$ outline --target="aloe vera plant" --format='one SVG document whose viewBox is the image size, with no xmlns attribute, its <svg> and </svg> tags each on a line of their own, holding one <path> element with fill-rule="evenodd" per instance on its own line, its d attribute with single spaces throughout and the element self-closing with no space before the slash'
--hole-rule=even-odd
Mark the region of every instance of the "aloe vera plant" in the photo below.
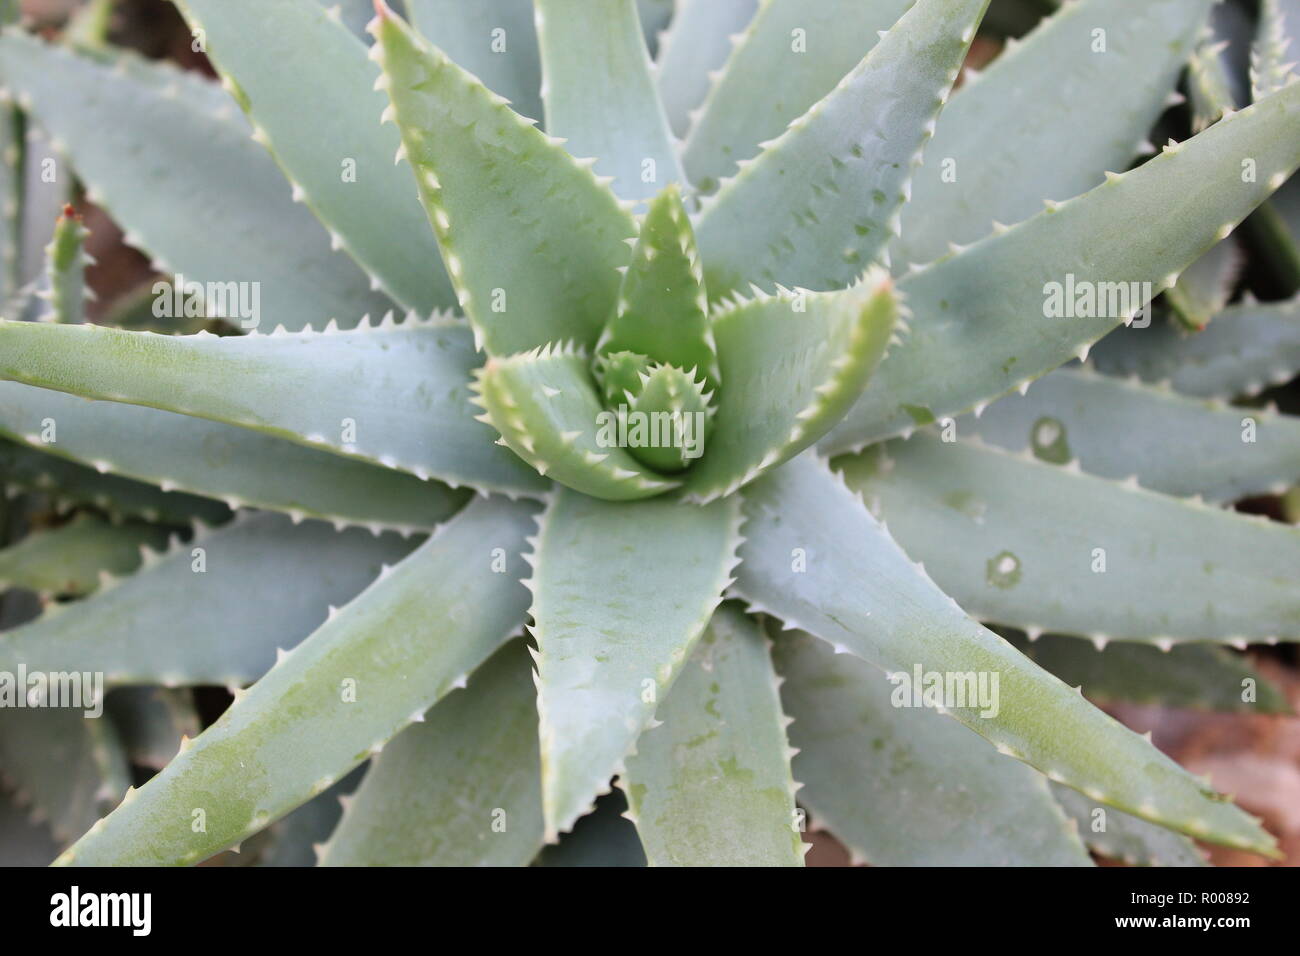
<svg viewBox="0 0 1300 956">
<path fill-rule="evenodd" d="M 1287 415 L 1226 404 L 1297 371 L 1294 305 L 1230 304 L 1213 250 L 1300 167 L 1300 82 L 1276 55 L 1261 66 L 1257 101 L 1134 163 L 1199 46 L 1212 0 L 1079 0 L 1062 6 L 978 75 L 961 73 L 989 0 L 680 0 L 673 6 L 629 0 L 408 0 L 398 12 L 380 0 L 364 34 L 357 4 L 291 0 L 175 0 L 221 85 L 109 46 L 52 42 L 11 26 L 0 37 L 0 74 L 15 127 L 40 129 L 59 176 L 26 194 L 23 150 L 5 170 L 28 209 L 75 183 L 166 276 L 133 319 L 86 321 L 86 227 L 71 208 L 56 223 L 42 276 L 8 270 L 0 345 L 0 456 L 15 530 L 0 557 L 0 581 L 43 600 L 31 621 L 15 603 L 0 635 L 0 673 L 99 673 L 109 688 L 107 715 L 0 708 L 0 772 L 48 820 L 66 865 L 193 864 L 238 847 L 262 863 L 503 865 L 628 858 L 664 865 L 802 865 L 814 825 L 872 864 L 1091 864 L 1089 850 L 1139 863 L 1201 864 L 1192 839 L 1277 856 L 1261 823 L 1088 699 L 1280 712 L 1286 701 L 1229 646 L 1300 639 L 1300 532 L 1224 508 L 1244 496 L 1282 492 L 1300 478 L 1300 425 Z M 1163 291 L 1180 316 L 1205 303 L 1216 316 L 1201 340 L 1162 322 L 1168 348 L 1113 335 Z M 234 703 L 201 733 L 189 687 L 228 686 Z M 22 214 L 4 232 L 6 264 L 23 260 Z M 40 856 L 0 799 L 17 858 Z M 126 786 L 130 763 L 159 771 L 140 788 Z M 1106 337 L 1092 368 L 1066 368 Z M 617 783 L 627 819 L 605 819 Z"/>
</svg>

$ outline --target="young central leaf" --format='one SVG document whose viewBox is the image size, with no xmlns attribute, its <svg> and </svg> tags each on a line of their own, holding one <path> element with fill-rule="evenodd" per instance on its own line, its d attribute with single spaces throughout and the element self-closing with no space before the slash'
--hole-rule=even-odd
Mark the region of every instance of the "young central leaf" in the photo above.
<svg viewBox="0 0 1300 956">
<path fill-rule="evenodd" d="M 685 469 L 702 456 L 708 427 L 711 423 L 714 410 L 711 406 L 712 393 L 707 391 L 703 378 L 693 379 L 689 373 L 670 365 L 659 365 L 642 374 L 639 394 L 629 400 L 626 406 L 619 405 L 620 417 L 627 421 L 628 448 L 633 456 L 650 467 L 665 472 L 676 472 Z"/>
<path fill-rule="evenodd" d="M 683 370 L 693 378 L 702 375 L 709 391 L 716 391 L 720 384 L 718 361 L 712 329 L 707 316 L 708 307 L 700 261 L 692 229 L 677 186 L 669 186 L 655 198 L 643 220 L 631 262 L 624 275 L 615 311 L 597 343 L 595 372 L 603 384 L 607 357 L 619 352 L 632 352 Z"/>
</svg>

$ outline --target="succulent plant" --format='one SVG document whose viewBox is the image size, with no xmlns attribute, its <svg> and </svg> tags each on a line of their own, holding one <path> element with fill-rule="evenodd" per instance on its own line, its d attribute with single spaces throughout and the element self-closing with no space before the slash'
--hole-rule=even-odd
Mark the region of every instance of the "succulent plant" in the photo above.
<svg viewBox="0 0 1300 956">
<path fill-rule="evenodd" d="M 1275 411 L 1234 404 L 1300 368 L 1295 302 L 1231 301 L 1241 253 L 1231 233 L 1300 167 L 1300 87 L 1284 53 L 1295 5 L 1263 3 L 1252 105 L 1233 102 L 1208 0 L 1073 0 L 1001 51 L 984 73 L 962 72 L 990 0 L 621 0 L 415 0 L 374 14 L 308 0 L 175 0 L 222 84 L 93 40 L 53 43 L 11 26 L 0 39 L 13 196 L 5 234 L 7 319 L 0 325 L 0 459 L 20 535 L 0 556 L 0 578 L 44 597 L 34 621 L 8 598 L 0 673 L 101 673 L 111 689 L 106 719 L 54 708 L 0 708 L 0 771 L 50 821 L 63 864 L 195 864 L 243 842 L 268 864 L 523 864 L 642 858 L 652 864 L 802 865 L 809 825 L 826 829 L 870 863 L 1090 864 L 1089 850 L 1142 863 L 1201 864 L 1193 839 L 1276 856 L 1260 823 L 1095 705 L 1114 698 L 1269 711 L 1286 703 L 1230 646 L 1300 639 L 1300 531 L 1223 506 L 1290 487 L 1300 473 L 1300 423 Z M 57 220 L 44 276 L 22 291 L 23 223 L 73 172 L 86 200 L 110 215 L 167 279 L 87 324 L 85 227 L 72 208 Z M 1197 133 L 1135 163 L 1188 66 Z M 228 686 L 234 703 L 202 733 L 189 687 Z M 1276 199 L 1264 243 L 1283 262 L 1288 210 Z M 22 817 L 3 805 L 0 836 L 27 854 Z M 129 762 L 159 771 L 139 789 L 127 787 Z M 27 190 L 21 172 L 38 164 L 59 175 Z M 1149 300 L 1164 291 L 1172 313 L 1150 322 Z M 22 134 L 42 129 L 48 164 Z"/>
</svg>

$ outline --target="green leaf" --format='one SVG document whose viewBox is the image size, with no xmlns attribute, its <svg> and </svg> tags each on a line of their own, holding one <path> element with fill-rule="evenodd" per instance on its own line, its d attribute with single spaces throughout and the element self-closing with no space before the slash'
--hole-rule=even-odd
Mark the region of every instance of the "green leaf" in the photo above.
<svg viewBox="0 0 1300 956">
<path fill-rule="evenodd" d="M 1227 305 L 1244 263 L 1242 256 L 1235 242 L 1229 239 L 1214 246 L 1183 273 L 1173 287 L 1167 290 L 1166 297 L 1181 322 L 1192 331 L 1201 331 L 1214 316 L 1222 312 Z"/>
<path fill-rule="evenodd" d="M 413 547 L 392 533 L 376 537 L 356 528 L 340 533 L 317 521 L 294 526 L 285 516 L 264 513 L 244 516 L 227 527 L 202 535 L 162 556 L 151 555 L 137 574 L 113 583 L 85 601 L 51 607 L 43 617 L 26 626 L 0 634 L 0 666 L 13 672 L 20 666 L 48 672 L 89 670 L 103 672 L 108 684 L 218 685 L 241 686 L 259 679 L 276 661 L 278 648 L 290 649 L 326 620 L 331 607 L 344 605 Z"/>
<path fill-rule="evenodd" d="M 692 124 L 691 117 L 702 103 L 711 86 L 710 73 L 724 65 L 733 48 L 733 35 L 739 35 L 753 17 L 758 7 L 758 0 L 677 0 L 675 12 L 659 44 L 655 66 L 655 81 L 672 131 L 678 138 L 685 137 Z M 755 101 L 746 99 L 746 107 Z"/>
<path fill-rule="evenodd" d="M 686 490 L 692 500 L 706 501 L 729 494 L 808 447 L 829 431 L 862 392 L 893 337 L 898 305 L 888 276 L 874 269 L 860 284 L 841 292 L 821 293 L 785 290 L 778 296 L 739 301 L 715 316 L 713 324 L 721 362 L 722 387 L 707 453 L 688 474 Z"/>
<path fill-rule="evenodd" d="M 16 586 L 50 596 L 83 596 L 100 587 L 101 574 L 124 575 L 136 570 L 142 562 L 141 548 L 161 549 L 167 542 L 167 530 L 141 524 L 110 524 L 94 516 L 82 514 L 67 524 L 52 530 L 34 533 L 0 551 L 0 591 Z"/>
<path fill-rule="evenodd" d="M 372 89 L 380 71 L 367 57 L 367 46 L 335 15 L 313 0 L 174 0 L 193 30 L 202 30 L 210 60 L 253 124 L 255 138 L 267 147 L 294 188 L 294 196 L 309 207 L 330 231 L 336 247 L 346 250 L 398 304 L 425 314 L 456 303 L 449 280 L 441 267 L 436 241 L 425 217 L 412 199 L 417 184 L 410 167 L 393 164 L 401 140 L 396 131 L 379 125 L 379 117 L 389 101 L 382 91 Z"/>
<path fill-rule="evenodd" d="M 617 352 L 637 353 L 688 372 L 697 371 L 704 376 L 711 390 L 718 389 L 720 382 L 717 352 L 695 238 L 678 189 L 670 185 L 653 200 L 642 222 L 629 268 L 623 276 L 615 312 L 602 332 L 596 348 L 598 358 Z"/>
<path fill-rule="evenodd" d="M 1253 98 L 1258 101 L 1282 89 L 1297 76 L 1296 61 L 1300 54 L 1300 3 L 1295 0 L 1261 0 L 1258 33 L 1252 55 L 1251 81 Z"/>
<path fill-rule="evenodd" d="M 811 812 L 815 826 L 829 828 L 858 861 L 885 866 L 1087 866 L 1090 861 L 1039 773 L 986 747 L 966 729 L 923 708 L 900 707 L 900 686 L 852 655 L 838 655 L 830 645 L 808 634 L 796 632 L 778 639 L 773 653 L 783 681 L 781 696 L 792 718 L 789 735 L 798 752 L 794 760 L 795 777 L 803 783 L 799 801 Z"/>
<path fill-rule="evenodd" d="M 1229 398 L 1239 395 L 1254 395 L 1267 388 L 1290 381 L 1300 370 L 1300 296 L 1285 302 L 1263 304 L 1249 303 L 1226 309 L 1207 329 L 1190 336 L 1171 323 L 1156 323 L 1144 328 L 1130 327 L 1117 330 L 1101 341 L 1091 355 L 1091 363 L 1105 374 L 1134 376 L 1151 383 L 1166 382 L 1175 390 L 1191 396 Z"/>
<path fill-rule="evenodd" d="M 451 491 L 445 485 L 241 428 L 141 406 L 107 402 L 89 402 L 70 394 L 9 382 L 0 382 L 0 434 L 26 441 L 43 451 L 145 482 L 222 499 L 232 507 L 250 506 L 332 521 L 339 527 L 353 524 L 407 532 L 431 529 L 462 504 L 469 494 Z M 38 443 L 45 421 L 55 422 L 57 440 L 51 444 Z M 210 523 L 225 510 L 214 504 L 203 511 Z"/>
<path fill-rule="evenodd" d="M 356 768 L 329 788 L 269 826 L 249 842 L 257 846 L 256 865 L 260 867 L 312 867 L 317 866 L 319 849 L 331 835 L 343 814 L 343 806 L 370 767 L 368 762 Z"/>
<path fill-rule="evenodd" d="M 247 305 L 257 296 L 258 316 L 242 316 L 248 323 L 265 316 L 292 329 L 333 317 L 350 324 L 367 312 L 384 310 L 388 300 L 372 291 L 366 274 L 344 257 L 331 251 L 329 236 L 306 208 L 292 203 L 291 190 L 272 160 L 250 138 L 250 127 L 227 106 L 222 114 L 212 111 L 216 92 L 194 76 L 124 56 L 113 65 L 10 31 L 0 38 L 0 77 L 53 135 L 57 149 L 68 154 L 91 199 L 125 228 L 127 243 L 148 251 L 161 272 L 183 275 L 188 283 L 257 283 L 243 287 Z"/>
<path fill-rule="evenodd" d="M 50 495 L 57 510 L 63 512 L 76 505 L 92 505 L 116 518 L 131 516 L 168 524 L 187 524 L 196 519 L 213 525 L 229 519 L 230 511 L 223 503 L 178 492 L 165 492 L 153 486 L 113 475 L 103 474 L 57 457 L 0 440 L 0 474 L 8 494 L 17 490 L 36 491 Z M 52 447 L 32 442 L 43 449 Z"/>
<path fill-rule="evenodd" d="M 713 393 L 705 391 L 706 385 L 703 379 L 695 380 L 687 373 L 668 364 L 652 367 L 645 375 L 644 382 L 628 407 L 624 405 L 619 411 L 633 429 L 638 419 L 649 422 L 666 422 L 671 441 L 661 444 L 630 448 L 632 455 L 652 468 L 669 473 L 680 471 L 688 467 L 705 452 L 711 417 L 714 411 L 710 401 Z"/>
<path fill-rule="evenodd" d="M 1173 498 L 965 442 L 946 443 L 927 433 L 837 462 L 850 487 L 874 504 L 903 548 L 924 565 L 940 587 L 975 618 L 1030 630 L 1090 636 L 1100 643 L 1116 638 L 1167 646 L 1184 641 L 1244 642 L 1271 639 L 1300 640 L 1300 589 L 1288 569 L 1300 566 L 1300 529 Z"/>
<path fill-rule="evenodd" d="M 915 177 L 911 202 L 903 209 L 901 235 L 890 251 L 896 268 L 936 259 L 948 252 L 950 243 L 969 243 L 987 236 L 995 222 L 1016 223 L 1037 213 L 1044 199 L 1065 200 L 1102 183 L 1104 169 L 1126 169 L 1164 109 L 1205 20 L 1213 0 L 1083 0 L 1065 4 L 1021 42 L 1014 40 L 983 74 L 970 75 L 944 111 L 933 141 L 926 148 L 926 161 Z"/>
<path fill-rule="evenodd" d="M 1214 31 L 1207 29 L 1188 61 L 1187 82 L 1189 97 L 1193 109 L 1192 126 L 1193 132 L 1199 132 L 1223 118 L 1225 114 L 1244 105 L 1237 96 L 1229 58 L 1225 54 L 1228 41 L 1218 41 Z"/>
<path fill-rule="evenodd" d="M 586 494 L 609 500 L 632 500 L 654 496 L 677 486 L 677 482 L 650 471 L 618 443 L 615 413 L 604 411 L 590 374 L 586 351 L 567 345 L 553 348 L 548 346 L 508 358 L 491 358 L 476 382 L 479 403 L 486 411 L 480 418 L 499 431 L 503 443 L 539 473 Z"/>
<path fill-rule="evenodd" d="M 543 809 L 548 843 L 572 826 L 622 768 L 640 733 L 652 723 L 657 703 L 669 690 L 731 580 L 738 540 L 739 503 L 734 499 L 702 507 L 661 499 L 632 504 L 604 502 L 559 489 L 542 519 L 533 557 L 533 632 L 537 640 Z"/>
<path fill-rule="evenodd" d="M 916 425 L 982 405 L 1066 362 L 1137 311 L 1155 292 L 1172 285 L 1178 274 L 1233 228 L 1300 164 L 1300 88 L 1299 84 L 1216 125 L 1140 167 L 1074 199 L 1051 206 L 1037 216 L 906 277 L 899 287 L 915 317 L 904 346 L 893 351 L 859 402 L 822 446 L 824 451 L 842 451 L 913 429 Z M 1106 301 L 1095 318 L 1079 317 L 1075 299 L 1074 317 L 1048 318 L 1064 300 L 1071 281 L 1086 305 L 1086 290 L 1102 293 Z M 1243 182 L 1244 161 L 1254 161 L 1255 181 Z"/>
<path fill-rule="evenodd" d="M 322 450 L 416 475 L 487 490 L 536 495 L 546 485 L 503 449 L 494 447 L 491 429 L 473 419 L 469 376 L 479 360 L 464 325 L 447 319 L 392 321 L 390 316 L 373 329 L 368 322 L 356 330 L 261 334 L 245 336 L 169 336 L 88 326 L 54 326 L 0 321 L 0 377 L 91 398 L 142 405 L 254 430 Z"/>
<path fill-rule="evenodd" d="M 477 0 L 468 4 L 460 0 L 406 0 L 405 4 L 412 23 L 420 32 L 465 69 L 479 78 L 491 90 L 507 99 L 519 115 L 537 120 L 542 119 L 541 74 L 532 0 Z"/>
<path fill-rule="evenodd" d="M 65 845 L 83 833 L 122 799 L 130 783 L 129 769 L 119 736 L 110 721 L 83 698 L 86 707 L 52 706 L 15 706 L 11 697 L 4 706 L 4 720 L 0 721 L 0 762 L 7 785 L 18 792 L 21 802 L 30 803 L 41 821 L 47 823 L 56 840 Z M 69 675 L 89 693 L 93 687 L 90 673 L 72 670 Z M 7 675 L 5 694 L 13 693 L 15 675 Z M 26 694 L 28 687 L 17 686 L 18 695 Z"/>
<path fill-rule="evenodd" d="M 473 674 L 468 687 L 439 702 L 420 722 L 399 734 L 373 762 L 359 790 L 347 803 L 345 815 L 319 857 L 323 866 L 527 866 L 543 845 L 536 702 L 530 663 L 523 641 L 516 641 L 499 651 Z"/>
<path fill-rule="evenodd" d="M 637 231 L 632 217 L 587 166 L 574 161 L 561 145 L 512 112 L 506 103 L 388 12 L 377 19 L 374 53 L 381 61 L 392 107 L 386 114 L 397 123 L 448 270 L 479 341 L 490 355 L 507 355 L 554 342 L 572 340 L 591 347 L 614 306 L 619 282 L 618 268 L 630 260 L 625 240 Z"/>
<path fill-rule="evenodd" d="M 1024 654 L 1071 686 L 1081 686 L 1084 694 L 1099 702 L 1128 702 L 1165 707 L 1266 714 L 1291 714 L 1291 709 L 1284 693 L 1252 668 L 1245 658 L 1219 646 L 1183 645 L 1164 652 L 1150 646 L 1116 643 L 1099 650 L 1086 641 L 1074 637 L 1046 635 L 1031 642 L 1014 633 L 1003 635 Z"/>
<path fill-rule="evenodd" d="M 705 78 L 707 95 L 693 94 L 702 105 L 683 147 L 683 162 L 690 180 L 703 193 L 714 193 L 720 181 L 735 174 L 737 164 L 758 154 L 762 143 L 780 135 L 791 123 L 829 93 L 879 41 L 878 32 L 888 30 L 910 6 L 907 0 L 764 0 L 753 13 L 731 27 L 737 30 L 747 22 L 748 26 L 727 57 L 719 75 Z M 706 0 L 693 6 L 735 6 Z"/>
<path fill-rule="evenodd" d="M 1203 856 L 1192 841 L 1186 837 L 1109 807 L 1100 807 L 1084 795 L 1057 784 L 1052 784 L 1052 793 L 1065 811 L 1077 825 L 1078 832 L 1091 849 L 1103 856 L 1132 865 L 1194 867 L 1207 865 Z"/>
<path fill-rule="evenodd" d="M 1172 495 L 1201 497 L 1220 504 L 1252 495 L 1283 492 L 1300 478 L 1300 418 L 1183 397 L 1165 388 L 1152 387 L 1079 369 L 1060 369 L 1037 381 L 1024 395 L 1007 396 L 992 405 L 977 419 L 970 415 L 961 419 L 956 430 L 1014 452 L 1030 451 L 1036 458 L 1054 464 L 1076 463 L 1088 473 L 1121 481 L 1133 475 L 1142 487 Z"/>
<path fill-rule="evenodd" d="M 119 733 L 131 763 L 156 770 L 162 769 L 178 752 L 184 739 L 197 736 L 200 731 L 200 721 L 195 705 L 193 693 L 187 688 L 141 687 L 118 687 L 106 695 L 105 709 Z"/>
<path fill-rule="evenodd" d="M 536 0 L 536 21 L 541 58 L 547 132 L 565 139 L 567 150 L 576 157 L 594 157 L 596 173 L 611 178 L 611 187 L 625 200 L 645 200 L 670 183 L 684 183 L 672 133 L 652 77 L 652 70 L 635 0 Z"/>
<path fill-rule="evenodd" d="M 880 256 L 898 231 L 900 210 L 910 195 L 910 182 L 989 0 L 919 0 L 839 84 L 793 123 L 704 204 L 697 230 L 710 296 L 715 299 L 752 281 L 768 291 L 780 283 L 822 290 L 842 288 Z M 838 23 L 827 29 L 843 31 Z"/>
<path fill-rule="evenodd" d="M 45 321 L 78 324 L 85 320 L 85 304 L 91 294 L 85 283 L 85 268 L 93 262 L 85 251 L 85 243 L 88 233 L 80 217 L 68 205 L 56 223 L 53 239 L 46 249 L 47 265 L 46 280 L 49 287 L 37 294 L 48 301 L 49 312 L 41 318 Z"/>
<path fill-rule="evenodd" d="M 516 562 L 534 506 L 479 498 L 417 551 L 361 594 L 274 667 L 162 771 L 57 860 L 64 865 L 193 864 L 245 838 L 325 789 L 383 745 L 455 686 L 522 625 L 528 594 L 518 585 Z M 192 828 L 196 810 L 205 811 L 205 832 Z M 500 555 L 507 555 L 504 573 L 493 572 Z"/>
<path fill-rule="evenodd" d="M 0 103 L 0 222 L 0 302 L 9 303 L 20 291 L 25 282 L 23 256 L 24 218 L 26 193 L 27 137 L 27 115 L 11 100 Z"/>
<path fill-rule="evenodd" d="M 790 751 L 767 639 L 758 626 L 735 607 L 723 605 L 714 614 L 657 717 L 663 723 L 641 735 L 620 786 L 627 792 L 630 810 L 651 866 L 802 866 L 806 848 L 800 838 L 790 766 Z"/>
<path fill-rule="evenodd" d="M 912 673 L 918 664 L 926 673 L 999 675 L 1000 707 L 997 717 L 983 718 L 979 707 L 949 707 L 947 712 L 1004 752 L 1099 801 L 1202 838 L 1274 855 L 1273 840 L 1251 818 L 1176 765 L 1147 742 L 1086 702 L 1080 695 L 1026 659 L 998 637 L 974 622 L 909 560 L 851 491 L 840 484 L 827 468 L 809 454 L 771 474 L 745 492 L 746 533 L 736 590 L 757 607 L 887 670 Z"/>
</svg>

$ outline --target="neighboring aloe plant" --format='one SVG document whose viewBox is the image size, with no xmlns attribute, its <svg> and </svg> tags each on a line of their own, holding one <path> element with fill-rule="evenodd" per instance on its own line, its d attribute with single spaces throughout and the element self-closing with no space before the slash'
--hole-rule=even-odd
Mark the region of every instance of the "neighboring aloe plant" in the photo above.
<svg viewBox="0 0 1300 956">
<path fill-rule="evenodd" d="M 65 864 L 194 864 L 246 841 L 264 863 L 323 863 L 526 864 L 572 829 L 540 862 L 626 858 L 626 839 L 602 812 L 573 830 L 617 778 L 648 863 L 802 865 L 806 811 L 871 863 L 1089 864 L 1088 849 L 1137 862 L 1200 864 L 1192 838 L 1276 856 L 1273 840 L 1254 819 L 1081 696 L 1282 711 L 1281 694 L 1220 645 L 1300 639 L 1300 532 L 1219 507 L 1248 495 L 1283 491 L 1300 477 L 1300 423 L 1218 402 L 1292 377 L 1300 365 L 1293 306 L 1236 305 L 1193 339 L 1169 326 L 1107 339 L 1093 369 L 1062 369 L 1164 291 L 1181 316 L 1227 306 L 1222 260 L 1179 280 L 1300 167 L 1300 84 L 1267 45 L 1255 102 L 1127 172 L 1197 46 L 1212 0 L 1075 0 L 953 91 L 989 0 L 679 0 L 651 62 L 643 23 L 660 24 L 668 5 L 621 0 L 406 0 L 411 26 L 379 1 L 368 50 L 355 10 L 304 0 L 175 0 L 226 88 L 113 48 L 53 46 L 13 28 L 0 37 L 0 73 L 18 131 L 30 120 L 161 273 L 204 285 L 201 297 L 163 288 L 117 327 L 84 323 L 85 229 L 70 209 L 55 228 L 46 275 L 0 327 L 0 463 L 11 489 L 75 518 L 0 551 L 0 580 L 45 595 L 44 614 L 0 636 L 0 672 L 101 672 L 111 688 L 108 721 L 30 709 L 0 711 L 0 769 L 51 821 Z M 1048 316 L 1051 285 L 1147 289 L 1123 307 Z M 915 673 L 991 681 L 992 697 L 930 700 L 898 706 Z M 235 703 L 201 734 L 188 687 L 227 685 Z M 22 259 L 22 215 L 4 231 L 6 264 Z M 128 761 L 162 770 L 140 789 L 126 788 Z M 0 805 L 0 840 L 17 824 Z"/>
</svg>

